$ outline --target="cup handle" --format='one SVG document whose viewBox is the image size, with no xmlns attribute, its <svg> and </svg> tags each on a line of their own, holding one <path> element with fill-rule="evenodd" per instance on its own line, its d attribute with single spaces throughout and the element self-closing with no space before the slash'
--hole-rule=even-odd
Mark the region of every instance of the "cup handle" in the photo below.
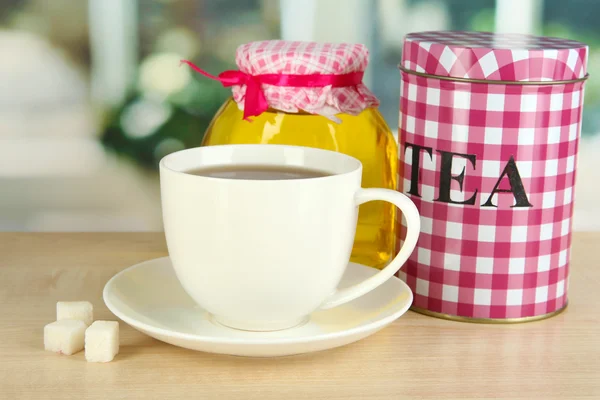
<svg viewBox="0 0 600 400">
<path fill-rule="evenodd" d="M 385 189 L 359 189 L 355 196 L 355 201 L 357 206 L 370 201 L 381 200 L 389 202 L 393 204 L 402 212 L 407 224 L 407 234 L 402 247 L 399 252 L 391 262 L 378 273 L 362 282 L 341 290 L 335 292 L 319 307 L 322 309 L 327 309 L 335 307 L 355 299 L 373 290 L 385 282 L 395 274 L 403 265 L 407 260 L 416 246 L 420 231 L 420 218 L 418 210 L 412 201 L 408 197 L 401 193 L 396 191 Z"/>
</svg>

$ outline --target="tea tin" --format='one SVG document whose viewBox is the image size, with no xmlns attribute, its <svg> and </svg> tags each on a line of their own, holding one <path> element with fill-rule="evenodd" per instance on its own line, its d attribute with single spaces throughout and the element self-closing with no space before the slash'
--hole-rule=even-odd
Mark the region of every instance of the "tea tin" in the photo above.
<svg viewBox="0 0 600 400">
<path fill-rule="evenodd" d="M 578 41 L 529 35 L 450 31 L 411 33 L 405 38 L 401 66 L 400 126 L 399 135 L 399 190 L 411 197 L 421 213 L 422 232 L 416 249 L 399 274 L 415 293 L 413 310 L 434 316 L 473 322 L 518 322 L 539 319 L 556 314 L 566 307 L 569 269 L 574 189 L 588 47 Z M 406 227 L 398 220 L 400 242 Z"/>
</svg>

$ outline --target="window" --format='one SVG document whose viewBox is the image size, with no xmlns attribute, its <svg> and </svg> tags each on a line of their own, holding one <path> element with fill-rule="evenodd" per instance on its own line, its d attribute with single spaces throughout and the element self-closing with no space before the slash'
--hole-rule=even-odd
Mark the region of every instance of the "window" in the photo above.
<svg viewBox="0 0 600 400">
<path fill-rule="evenodd" d="M 179 58 L 191 58 L 213 73 L 234 67 L 234 51 L 241 42 L 278 38 L 364 42 L 371 49 L 371 63 L 365 79 L 381 100 L 381 110 L 392 129 L 396 130 L 398 118 L 399 74 L 396 66 L 400 62 L 403 35 L 412 31 L 451 29 L 455 30 L 520 31 L 582 40 L 591 47 L 588 69 L 593 75 L 586 85 L 583 135 L 587 145 L 581 146 L 575 227 L 600 230 L 600 216 L 593 202 L 597 192 L 592 188 L 593 172 L 600 169 L 600 80 L 592 72 L 600 69 L 600 36 L 595 18 L 600 12 L 600 2 L 593 0 L 570 0 L 567 8 L 561 0 L 500 1 L 428 0 L 301 0 L 51 0 L 0 0 L 0 74 L 0 188 L 0 230 L 161 230 L 161 223 L 156 163 L 161 156 L 184 147 L 198 146 L 207 123 L 229 93 L 216 83 L 196 77 L 177 65 Z"/>
</svg>

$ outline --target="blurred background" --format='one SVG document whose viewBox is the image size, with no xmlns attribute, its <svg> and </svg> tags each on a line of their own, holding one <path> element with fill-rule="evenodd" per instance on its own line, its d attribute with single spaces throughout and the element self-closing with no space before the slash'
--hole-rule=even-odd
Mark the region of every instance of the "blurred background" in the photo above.
<svg viewBox="0 0 600 400">
<path fill-rule="evenodd" d="M 199 145 L 210 119 L 230 93 L 218 83 L 192 74 L 188 68 L 179 68 L 179 59 L 188 58 L 215 74 L 234 67 L 235 48 L 244 42 L 278 38 L 303 40 L 363 42 L 371 49 L 371 62 L 365 80 L 381 100 L 381 111 L 394 132 L 398 127 L 399 64 L 403 37 L 407 32 L 429 30 L 473 30 L 540 34 L 581 40 L 591 47 L 588 69 L 592 77 L 586 84 L 582 147 L 579 160 L 574 227 L 579 230 L 600 230 L 600 209 L 597 205 L 594 177 L 600 167 L 600 78 L 594 75 L 600 68 L 600 30 L 596 16 L 600 15 L 600 0 L 560 0 L 141 0 L 0 0 L 0 231 L 131 231 L 162 230 L 157 167 L 158 160 L 170 152 Z"/>
</svg>

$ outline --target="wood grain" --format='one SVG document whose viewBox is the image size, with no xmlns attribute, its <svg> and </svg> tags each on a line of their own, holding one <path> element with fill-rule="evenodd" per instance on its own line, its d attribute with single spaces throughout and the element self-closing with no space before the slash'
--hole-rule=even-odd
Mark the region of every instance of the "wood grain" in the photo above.
<svg viewBox="0 0 600 400">
<path fill-rule="evenodd" d="M 409 399 L 600 399 L 600 275 L 598 246 L 600 234 L 575 234 L 570 288 L 570 304 L 565 312 L 548 320 L 516 325 L 483 325 L 444 321 L 409 312 L 390 327 L 363 341 L 341 348 L 307 355 L 270 359 L 251 359 L 206 354 L 173 347 L 150 338 L 121 323 L 122 348 L 114 362 L 106 364 L 86 363 L 82 352 L 70 357 L 43 351 L 42 327 L 55 319 L 55 302 L 61 300 L 89 300 L 94 303 L 96 319 L 115 319 L 102 303 L 101 294 L 105 282 L 117 272 L 135 263 L 167 254 L 163 235 L 158 233 L 104 233 L 62 234 L 0 233 L 0 399 L 185 399 L 189 398 L 220 399 Z"/>
</svg>

